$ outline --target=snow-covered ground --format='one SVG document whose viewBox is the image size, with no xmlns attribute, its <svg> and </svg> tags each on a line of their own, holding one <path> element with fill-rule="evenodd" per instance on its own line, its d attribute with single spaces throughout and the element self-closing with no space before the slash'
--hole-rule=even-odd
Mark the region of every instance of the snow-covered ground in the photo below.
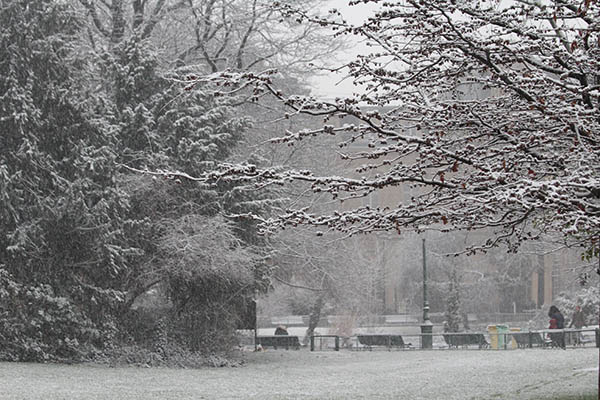
<svg viewBox="0 0 600 400">
<path fill-rule="evenodd" d="M 295 350 L 270 350 L 254 353 L 245 353 L 246 365 L 238 368 L 202 369 L 196 370 L 125 368 L 112 368 L 90 365 L 77 366 L 12 363 L 0 363 L 0 396 L 3 400 L 108 399 L 144 400 L 197 399 L 442 399 L 542 399 L 558 395 L 597 394 L 598 364 L 598 348 L 589 347 L 565 350 L 533 349 L 499 351 L 445 350 L 421 351 L 412 350 L 390 351 L 327 351 L 310 353 L 307 349 Z"/>
</svg>

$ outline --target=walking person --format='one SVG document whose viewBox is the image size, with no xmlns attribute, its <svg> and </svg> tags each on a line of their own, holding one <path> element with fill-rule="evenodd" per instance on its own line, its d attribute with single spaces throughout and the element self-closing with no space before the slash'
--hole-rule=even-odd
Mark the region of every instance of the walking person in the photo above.
<svg viewBox="0 0 600 400">
<path fill-rule="evenodd" d="M 580 305 L 577 305 L 572 315 L 570 323 L 569 328 L 575 327 L 575 329 L 581 329 L 585 324 L 585 316 L 581 309 Z M 575 333 L 575 344 L 577 345 L 581 344 L 581 340 L 582 334 L 580 330 Z"/>
<path fill-rule="evenodd" d="M 548 315 L 550 319 L 550 329 L 564 329 L 564 317 L 560 311 L 556 306 L 552 305 L 549 310 Z M 551 333 L 550 336 L 553 345 L 556 345 L 564 349 L 566 348 L 565 344 L 564 331 L 559 333 Z"/>
</svg>

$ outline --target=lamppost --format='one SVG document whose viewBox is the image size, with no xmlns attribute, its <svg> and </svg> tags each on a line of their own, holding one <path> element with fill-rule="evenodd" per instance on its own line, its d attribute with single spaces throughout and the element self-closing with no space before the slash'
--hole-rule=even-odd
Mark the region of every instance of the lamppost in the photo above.
<svg viewBox="0 0 600 400">
<path fill-rule="evenodd" d="M 423 273 L 423 322 L 421 326 L 421 341 L 423 349 L 431 349 L 433 340 L 432 339 L 432 335 L 433 325 L 429 318 L 429 306 L 427 296 L 427 281 L 426 258 L 426 253 L 425 238 L 423 238 L 422 241 Z"/>
<path fill-rule="evenodd" d="M 254 295 L 253 303 L 254 313 L 254 352 L 258 351 L 258 302 L 259 290 L 255 288 Z"/>
</svg>

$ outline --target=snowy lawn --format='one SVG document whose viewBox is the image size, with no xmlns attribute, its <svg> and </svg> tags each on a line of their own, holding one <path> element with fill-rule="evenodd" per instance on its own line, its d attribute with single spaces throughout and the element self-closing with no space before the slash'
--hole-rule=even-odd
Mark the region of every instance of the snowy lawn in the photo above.
<svg viewBox="0 0 600 400">
<path fill-rule="evenodd" d="M 598 349 L 592 347 L 565 350 L 534 349 L 499 351 L 448 350 L 436 351 L 358 351 L 322 352 L 270 350 L 264 352 L 243 354 L 247 364 L 243 367 L 190 370 L 177 369 L 113 368 L 95 365 L 48 365 L 17 363 L 0 363 L 0 398 L 4 400 L 111 399 L 135 400 L 168 399 L 440 399 L 546 399 L 597 394 Z"/>
</svg>

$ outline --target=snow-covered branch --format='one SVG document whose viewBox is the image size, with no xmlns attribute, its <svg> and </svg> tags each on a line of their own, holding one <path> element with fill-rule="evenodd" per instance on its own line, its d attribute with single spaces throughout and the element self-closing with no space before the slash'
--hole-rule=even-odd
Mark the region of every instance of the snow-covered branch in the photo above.
<svg viewBox="0 0 600 400">
<path fill-rule="evenodd" d="M 337 211 L 328 214 L 307 209 L 287 210 L 263 223 L 266 230 L 288 225 L 309 224 L 353 234 L 381 230 L 422 229 L 433 226 L 443 229 L 486 229 L 493 235 L 488 244 L 503 241 L 514 245 L 546 233 L 560 233 L 568 243 L 585 243 L 591 248 L 600 235 L 600 29 L 600 4 L 568 0 L 556 2 L 530 2 L 433 1 L 371 2 L 380 5 L 380 11 L 361 26 L 350 26 L 333 11 L 331 19 L 312 16 L 284 5 L 287 16 L 331 27 L 333 32 L 358 35 L 373 44 L 373 53 L 361 55 L 348 65 L 350 77 L 366 86 L 364 94 L 327 102 L 308 96 L 287 96 L 267 80 L 250 79 L 256 91 L 270 93 L 289 108 L 288 119 L 301 114 L 326 118 L 322 127 L 299 127 L 271 141 L 291 145 L 302 140 L 322 136 L 339 136 L 341 151 L 332 152 L 332 156 L 351 164 L 344 175 L 319 176 L 310 172 L 245 165 L 226 165 L 201 177 L 189 177 L 176 172 L 169 175 L 206 182 L 232 180 L 253 185 L 305 183 L 316 193 L 327 193 L 343 202 Z M 349 199 L 379 195 L 387 196 L 379 207 L 358 205 Z"/>
</svg>

